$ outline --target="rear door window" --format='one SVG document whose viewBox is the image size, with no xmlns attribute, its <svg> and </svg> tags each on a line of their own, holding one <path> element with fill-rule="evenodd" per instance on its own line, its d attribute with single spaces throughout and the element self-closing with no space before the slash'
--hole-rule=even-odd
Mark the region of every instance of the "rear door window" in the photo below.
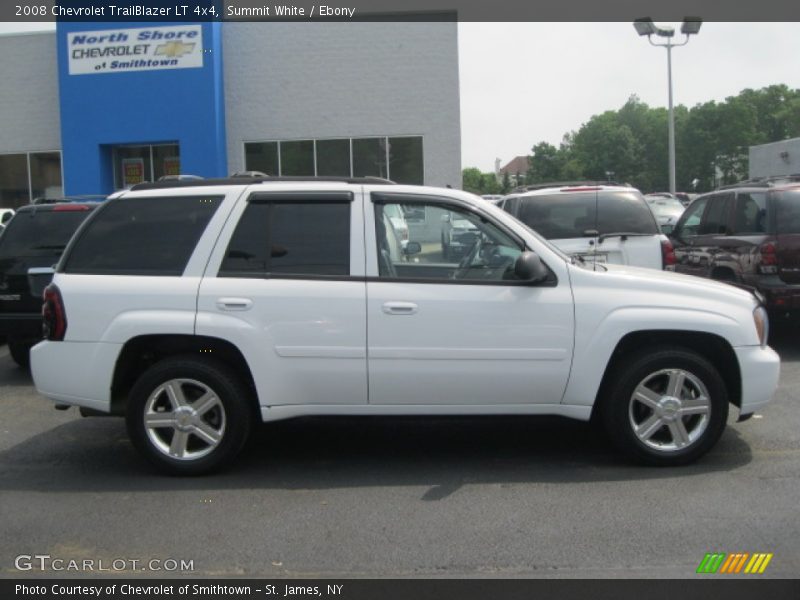
<svg viewBox="0 0 800 600">
<path fill-rule="evenodd" d="M 518 218 L 530 227 L 548 239 L 563 239 L 578 238 L 590 235 L 593 230 L 599 234 L 620 233 L 658 234 L 658 229 L 655 220 L 643 197 L 637 192 L 600 191 L 595 193 L 564 193 L 531 196 L 522 198 Z"/>
<path fill-rule="evenodd" d="M 767 198 L 765 193 L 746 193 L 737 193 L 734 211 L 734 234 L 755 234 L 766 233 L 767 229 Z"/>
<path fill-rule="evenodd" d="M 324 199 L 300 198 L 294 200 L 259 198 L 251 199 L 240 220 L 229 244 L 219 275 L 228 277 L 333 276 L 350 276 L 350 199 L 338 194 L 339 198 Z"/>
<path fill-rule="evenodd" d="M 777 230 L 779 234 L 800 234 L 800 190 L 791 190 L 777 193 Z"/>
<path fill-rule="evenodd" d="M 109 200 L 101 207 L 77 236 L 64 263 L 63 272 L 78 274 L 103 274 L 177 276 L 182 274 L 199 239 L 224 196 L 127 197 Z"/>
</svg>

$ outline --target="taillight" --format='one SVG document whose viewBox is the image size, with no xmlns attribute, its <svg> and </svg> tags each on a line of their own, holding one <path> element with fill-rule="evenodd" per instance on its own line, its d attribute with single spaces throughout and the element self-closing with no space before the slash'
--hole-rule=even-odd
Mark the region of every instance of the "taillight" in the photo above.
<svg viewBox="0 0 800 600">
<path fill-rule="evenodd" d="M 662 266 L 663 270 L 669 267 L 674 267 L 677 262 L 672 243 L 668 240 L 661 240 Z"/>
<path fill-rule="evenodd" d="M 42 308 L 43 326 L 43 335 L 45 339 L 52 341 L 62 341 L 65 336 L 67 324 L 63 301 L 59 288 L 55 284 L 51 283 L 45 289 L 43 293 L 43 304 Z"/>
<path fill-rule="evenodd" d="M 759 249 L 760 255 L 760 263 L 758 267 L 759 272 L 763 274 L 772 274 L 777 273 L 778 258 L 777 255 L 777 245 L 773 242 L 769 242 L 761 245 Z"/>
</svg>

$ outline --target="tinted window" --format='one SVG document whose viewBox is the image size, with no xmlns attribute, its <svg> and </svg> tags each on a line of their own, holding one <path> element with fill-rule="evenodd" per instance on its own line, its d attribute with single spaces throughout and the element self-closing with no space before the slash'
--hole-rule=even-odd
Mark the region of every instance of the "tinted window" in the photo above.
<svg viewBox="0 0 800 600">
<path fill-rule="evenodd" d="M 64 272 L 90 274 L 166 275 L 181 275 L 203 231 L 222 200 L 221 196 L 184 197 L 152 197 L 120 198 L 109 201 L 99 209 L 93 219 L 77 238 L 64 264 Z"/>
<path fill-rule="evenodd" d="M 767 202 L 765 193 L 739 193 L 736 197 L 735 213 L 734 218 L 734 233 L 765 233 L 767 226 Z"/>
<path fill-rule="evenodd" d="M 680 223 L 676 228 L 675 233 L 676 237 L 684 237 L 697 236 L 703 213 L 706 207 L 708 200 L 706 197 L 695 201 L 687 208 Z"/>
<path fill-rule="evenodd" d="M 233 235 L 220 271 L 222 276 L 264 276 L 270 274 L 349 276 L 350 238 L 350 203 L 325 201 L 319 202 L 297 200 L 289 202 L 271 201 L 267 202 L 255 201 L 249 203 Z"/>
<path fill-rule="evenodd" d="M 547 239 L 581 238 L 590 230 L 597 230 L 600 234 L 626 232 L 635 233 L 658 234 L 658 229 L 653 216 L 641 195 L 635 192 L 601 192 L 594 193 L 562 193 L 526 197 L 521 199 L 518 218 Z"/>
<path fill-rule="evenodd" d="M 793 191 L 781 192 L 777 194 L 777 230 L 779 234 L 800 233 L 800 191 L 794 190 Z"/>
<path fill-rule="evenodd" d="M 728 224 L 729 206 L 731 199 L 730 195 L 712 197 L 704 220 L 700 226 L 699 235 L 715 235 L 726 234 L 728 231 Z"/>
<path fill-rule="evenodd" d="M 57 211 L 47 210 L 45 211 L 20 211 L 7 225 L 6 230 L 0 240 L 0 257 L 15 257 L 58 256 L 65 248 L 70 239 L 79 226 L 91 212 L 87 210 L 63 210 Z"/>
</svg>

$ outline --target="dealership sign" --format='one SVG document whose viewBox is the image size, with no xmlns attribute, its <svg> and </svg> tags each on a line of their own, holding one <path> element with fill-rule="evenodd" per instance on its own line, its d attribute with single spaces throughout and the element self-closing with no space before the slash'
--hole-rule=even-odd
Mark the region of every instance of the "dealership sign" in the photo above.
<svg viewBox="0 0 800 600">
<path fill-rule="evenodd" d="M 67 37 L 69 64 L 69 74 L 73 75 L 168 69 L 195 68 L 203 66 L 202 25 L 185 25 L 146 28 L 77 32 L 69 33 Z"/>
</svg>

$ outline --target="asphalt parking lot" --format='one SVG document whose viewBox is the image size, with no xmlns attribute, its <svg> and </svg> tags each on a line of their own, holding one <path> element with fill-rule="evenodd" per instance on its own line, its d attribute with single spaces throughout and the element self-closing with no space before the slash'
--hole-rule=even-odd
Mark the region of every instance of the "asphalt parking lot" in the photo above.
<svg viewBox="0 0 800 600">
<path fill-rule="evenodd" d="M 74 409 L 60 413 L 34 391 L 29 374 L 14 365 L 5 346 L 0 346 L 0 562 L 3 576 L 35 576 L 36 571 L 19 572 L 14 565 L 18 555 L 47 554 L 69 560 L 192 560 L 196 576 L 298 577 L 317 576 L 462 577 L 691 577 L 706 552 L 774 552 L 766 574 L 747 577 L 797 577 L 800 573 L 800 346 L 796 330 L 774 336 L 772 344 L 782 356 L 781 386 L 772 405 L 755 419 L 739 424 L 732 422 L 717 447 L 697 465 L 671 469 L 643 468 L 627 464 L 584 424 L 543 418 L 437 419 L 305 419 L 262 426 L 233 471 L 192 480 L 156 475 L 132 449 L 120 418 L 80 418 Z M 145 571 L 141 575 L 163 576 L 170 573 Z"/>
</svg>

